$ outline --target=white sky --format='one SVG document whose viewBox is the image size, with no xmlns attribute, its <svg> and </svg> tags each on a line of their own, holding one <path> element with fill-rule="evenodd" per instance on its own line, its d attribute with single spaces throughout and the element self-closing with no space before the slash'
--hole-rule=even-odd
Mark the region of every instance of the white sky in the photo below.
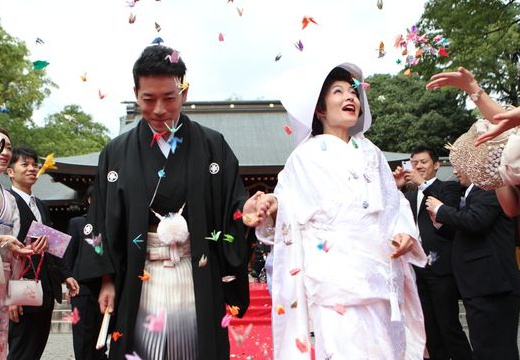
<svg viewBox="0 0 520 360">
<path fill-rule="evenodd" d="M 344 55 L 345 60 L 360 65 L 366 76 L 378 73 L 396 73 L 403 68 L 395 63 L 401 54 L 393 45 L 395 37 L 406 32 L 421 16 L 426 0 L 383 0 L 383 9 L 379 10 L 376 5 L 377 0 L 254 0 L 139 0 L 132 9 L 125 0 L 0 0 L 0 25 L 11 35 L 25 42 L 30 50 L 30 60 L 48 60 L 47 75 L 59 86 L 34 114 L 34 120 L 42 126 L 45 116 L 61 111 L 65 105 L 77 104 L 96 121 L 108 127 L 112 136 L 118 135 L 120 117 L 126 113 L 121 101 L 134 101 L 132 65 L 144 47 L 160 36 L 166 45 L 179 50 L 188 68 L 187 78 L 190 84 L 188 101 L 224 100 L 231 97 L 247 100 L 278 100 L 276 80 L 288 70 L 300 64 L 332 53 Z M 312 16 L 318 25 L 310 24 L 303 31 L 301 23 L 303 16 Z M 384 41 L 387 53 L 385 57 L 378 58 L 377 49 L 380 41 Z M 305 49 L 300 53 L 294 45 L 300 39 Z M 130 13 L 136 14 L 136 23 L 130 24 L 128 20 Z M 107 94 L 103 100 L 98 99 L 98 89 Z M 45 43 L 37 46 L 35 39 L 40 37 Z M 273 61 L 279 52 L 283 55 L 279 62 Z M 155 30 L 155 21 L 162 27 L 160 33 Z M 224 34 L 224 42 L 218 42 L 219 33 Z M 83 73 L 87 73 L 87 82 L 80 80 Z M 237 8 L 243 9 L 243 15 L 239 16 Z M 0 99 L 8 105 L 9 99 Z"/>
</svg>

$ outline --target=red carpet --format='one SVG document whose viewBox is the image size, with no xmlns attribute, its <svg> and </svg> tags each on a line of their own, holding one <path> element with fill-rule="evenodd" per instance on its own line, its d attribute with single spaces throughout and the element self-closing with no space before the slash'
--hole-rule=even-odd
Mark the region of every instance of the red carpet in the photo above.
<svg viewBox="0 0 520 360">
<path fill-rule="evenodd" d="M 231 354 L 229 359 L 262 360 L 273 360 L 271 324 L 271 299 L 267 289 L 267 284 L 251 282 L 250 285 L 250 305 L 246 313 L 242 319 L 233 318 L 229 326 Z"/>
</svg>

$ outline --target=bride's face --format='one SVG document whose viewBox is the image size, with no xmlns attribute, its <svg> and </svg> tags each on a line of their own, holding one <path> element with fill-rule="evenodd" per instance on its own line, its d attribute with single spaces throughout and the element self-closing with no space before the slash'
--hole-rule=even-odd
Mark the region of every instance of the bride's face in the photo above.
<svg viewBox="0 0 520 360">
<path fill-rule="evenodd" d="M 356 125 L 359 118 L 361 104 L 355 90 L 349 82 L 345 81 L 334 81 L 328 90 L 325 95 L 325 110 L 320 114 L 320 118 L 323 124 L 324 133 L 328 134 L 332 134 L 338 131 L 346 131 L 348 134 L 348 129 Z"/>
</svg>

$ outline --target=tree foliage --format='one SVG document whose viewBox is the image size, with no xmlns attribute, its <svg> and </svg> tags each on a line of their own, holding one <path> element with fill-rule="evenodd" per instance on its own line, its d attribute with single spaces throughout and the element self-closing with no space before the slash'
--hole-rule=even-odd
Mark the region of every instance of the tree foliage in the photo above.
<svg viewBox="0 0 520 360">
<path fill-rule="evenodd" d="M 442 155 L 447 155 L 448 151 L 443 147 L 446 143 L 455 141 L 461 134 L 465 132 L 476 119 L 472 111 L 465 110 L 455 89 L 444 89 L 440 91 L 428 91 L 425 87 L 426 82 L 416 76 L 408 77 L 400 75 L 377 74 L 366 79 L 370 86 L 367 95 L 373 119 L 372 127 L 366 134 L 377 146 L 386 151 L 409 153 L 418 144 L 425 143 L 433 147 Z"/>
<path fill-rule="evenodd" d="M 499 101 L 519 106 L 520 42 L 520 4 L 514 0 L 429 0 L 418 24 L 421 33 L 427 33 L 442 32 L 450 42 L 449 53 L 449 58 L 427 58 L 415 68 L 424 78 L 428 78 L 434 73 L 447 69 L 456 70 L 458 66 L 463 66 L 472 71 L 482 87 L 489 93 L 496 94 Z"/>
<path fill-rule="evenodd" d="M 84 113 L 78 105 L 67 105 L 60 113 L 52 114 L 45 119 L 45 126 L 35 130 L 32 138 L 32 142 L 31 146 L 42 156 L 50 153 L 54 153 L 56 157 L 63 157 L 90 153 L 100 151 L 107 144 L 110 139 L 108 135 L 109 131 L 104 125 L 93 121 L 91 116 Z"/>
<path fill-rule="evenodd" d="M 51 88 L 56 86 L 46 75 L 45 69 L 41 70 L 34 70 L 32 62 L 28 58 L 29 52 L 25 44 L 19 40 L 6 33 L 4 29 L 0 26 L 0 102 L 8 111 L 0 113 L 0 125 L 10 130 L 12 139 L 15 144 L 21 140 L 30 143 L 35 125 L 31 118 L 33 113 L 33 108 L 38 108 L 46 97 L 50 94 Z"/>
<path fill-rule="evenodd" d="M 0 126 L 7 128 L 10 132 L 13 145 L 26 145 L 35 149 L 42 156 L 52 152 L 57 157 L 69 156 L 89 153 L 101 150 L 110 139 L 108 129 L 99 123 L 93 122 L 91 116 L 84 113 L 78 105 L 68 105 L 59 113 L 48 116 L 43 127 L 38 126 L 32 121 L 33 110 L 39 108 L 46 97 L 50 95 L 51 89 L 57 87 L 46 75 L 45 69 L 35 70 L 33 64 L 29 59 L 29 52 L 25 43 L 9 35 L 0 26 L 0 103 L 8 111 L 0 113 Z"/>
</svg>

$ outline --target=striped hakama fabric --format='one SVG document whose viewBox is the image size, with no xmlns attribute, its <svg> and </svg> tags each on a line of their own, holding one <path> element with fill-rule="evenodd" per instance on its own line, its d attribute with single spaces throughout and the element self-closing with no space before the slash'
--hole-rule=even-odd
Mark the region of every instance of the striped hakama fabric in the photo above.
<svg viewBox="0 0 520 360">
<path fill-rule="evenodd" d="M 144 360 L 198 360 L 197 323 L 189 239 L 174 250 L 179 257 L 176 261 L 171 261 L 169 253 L 173 252 L 173 248 L 160 242 L 156 233 L 148 233 L 147 247 L 148 251 L 144 269 L 150 274 L 150 279 L 143 282 L 139 309 L 137 317 L 135 333 L 135 348 L 138 355 Z"/>
</svg>

